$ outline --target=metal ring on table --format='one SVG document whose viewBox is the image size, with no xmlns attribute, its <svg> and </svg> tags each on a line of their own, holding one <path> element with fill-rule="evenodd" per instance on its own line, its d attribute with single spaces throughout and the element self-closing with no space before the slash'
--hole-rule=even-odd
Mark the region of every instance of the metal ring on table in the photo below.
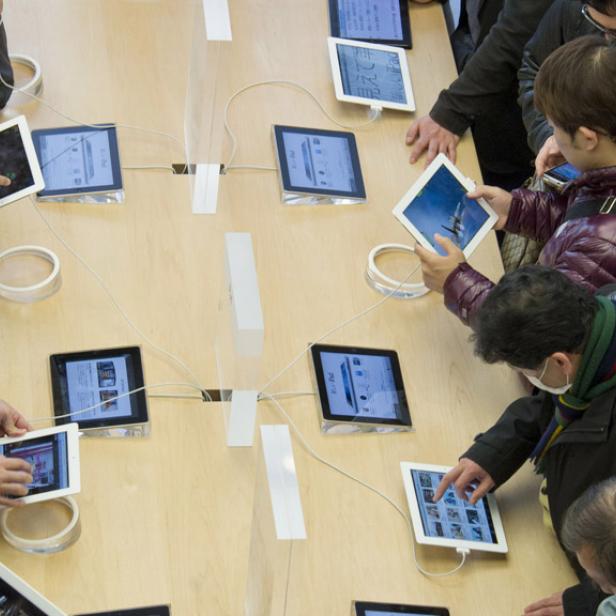
<svg viewBox="0 0 616 616">
<path fill-rule="evenodd" d="M 59 552 L 69 547 L 79 539 L 81 532 L 81 527 L 79 517 L 79 508 L 75 499 L 70 496 L 66 496 L 57 499 L 53 502 L 62 503 L 72 512 L 71 519 L 66 527 L 59 532 L 51 536 L 40 539 L 27 539 L 17 535 L 9 529 L 7 522 L 8 517 L 14 512 L 18 512 L 20 509 L 8 508 L 3 509 L 0 515 L 0 530 L 4 538 L 11 546 L 20 551 L 29 553 L 42 554 L 47 554 Z"/>
<path fill-rule="evenodd" d="M 36 284 L 20 287 L 8 285 L 0 283 L 0 297 L 17 302 L 26 303 L 30 303 L 44 299 L 54 294 L 61 287 L 60 263 L 59 259 L 55 253 L 48 249 L 40 246 L 30 245 L 25 245 L 11 248 L 0 253 L 0 262 L 4 259 L 18 255 L 39 257 L 47 261 L 52 264 L 52 271 L 46 278 Z"/>
</svg>

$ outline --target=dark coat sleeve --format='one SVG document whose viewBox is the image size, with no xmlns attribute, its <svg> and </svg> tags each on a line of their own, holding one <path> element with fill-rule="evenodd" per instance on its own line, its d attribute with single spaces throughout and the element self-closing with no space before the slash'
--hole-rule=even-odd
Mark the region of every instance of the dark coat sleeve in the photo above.
<svg viewBox="0 0 616 616">
<path fill-rule="evenodd" d="M 430 113 L 431 118 L 445 128 L 460 136 L 473 122 L 476 117 L 491 110 L 492 97 L 516 90 L 516 72 L 519 67 L 524 46 L 534 31 L 541 18 L 553 0 L 534 0 L 530 1 L 506 0 L 498 19 L 460 75 L 447 89 L 442 91 Z"/>
<path fill-rule="evenodd" d="M 448 276 L 444 285 L 444 299 L 446 307 L 466 325 L 472 325 L 475 316 L 483 302 L 495 284 L 465 262 L 458 265 Z"/>
<path fill-rule="evenodd" d="M 4 24 L 0 25 L 0 73 L 5 82 L 12 86 L 14 85 L 14 79 L 12 67 L 10 61 L 7 44 L 7 39 Z M 6 104 L 12 92 L 12 90 L 0 82 L 0 108 L 3 108 Z"/>
</svg>

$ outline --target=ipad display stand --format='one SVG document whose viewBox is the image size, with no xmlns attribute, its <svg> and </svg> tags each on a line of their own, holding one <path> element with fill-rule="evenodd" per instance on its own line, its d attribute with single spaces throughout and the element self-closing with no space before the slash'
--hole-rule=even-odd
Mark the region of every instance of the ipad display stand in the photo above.
<svg viewBox="0 0 616 616">
<path fill-rule="evenodd" d="M 223 287 L 220 298 L 216 344 L 216 355 L 220 389 L 220 399 L 224 406 L 227 446 L 232 447 L 248 447 L 253 445 L 258 395 L 259 389 L 263 384 L 262 369 L 262 359 L 264 327 L 251 233 L 225 233 L 225 270 Z"/>
<path fill-rule="evenodd" d="M 300 565 L 305 556 L 307 538 L 289 430 L 287 425 L 262 425 L 261 431 L 255 489 L 244 616 L 284 616 L 288 613 L 297 613 L 297 606 L 286 611 L 292 600 L 289 590 L 306 582 L 299 579 Z"/>
<path fill-rule="evenodd" d="M 149 421 L 145 423 L 123 426 L 119 426 L 95 428 L 87 428 L 81 429 L 83 437 L 88 438 L 145 438 L 150 436 L 151 429 Z"/>
<path fill-rule="evenodd" d="M 125 196 L 124 189 L 105 193 L 91 194 L 76 194 L 68 196 L 57 196 L 37 197 L 37 201 L 42 202 L 82 203 L 83 204 L 119 204 L 124 202 Z"/>
</svg>

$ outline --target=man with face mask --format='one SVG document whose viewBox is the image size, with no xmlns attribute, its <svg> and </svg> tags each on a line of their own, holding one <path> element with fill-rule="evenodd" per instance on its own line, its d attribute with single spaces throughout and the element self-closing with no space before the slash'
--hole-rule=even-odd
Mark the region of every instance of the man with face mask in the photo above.
<svg viewBox="0 0 616 616">
<path fill-rule="evenodd" d="M 547 519 L 559 538 L 563 517 L 570 504 L 583 493 L 588 486 L 616 474 L 616 285 L 604 288 L 594 295 L 555 270 L 537 265 L 525 267 L 503 277 L 493 289 L 479 310 L 474 335 L 475 353 L 488 363 L 504 362 L 525 375 L 540 391 L 535 395 L 522 398 L 512 403 L 493 427 L 476 437 L 473 445 L 445 477 L 435 493 L 435 500 L 440 499 L 449 485 L 453 484 L 458 495 L 474 503 L 488 492 L 508 480 L 526 460 L 531 459 L 537 473 L 543 475 L 542 496 L 546 497 Z M 589 581 L 582 568 L 575 560 L 572 564 L 583 583 L 527 608 L 526 614 L 594 615 L 602 597 Z"/>
</svg>

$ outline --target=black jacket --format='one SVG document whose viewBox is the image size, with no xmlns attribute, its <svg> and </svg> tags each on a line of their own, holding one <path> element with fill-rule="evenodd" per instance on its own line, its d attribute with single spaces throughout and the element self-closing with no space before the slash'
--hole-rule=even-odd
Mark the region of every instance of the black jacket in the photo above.
<svg viewBox="0 0 616 616">
<path fill-rule="evenodd" d="M 7 39 L 4 24 L 0 25 L 0 73 L 5 82 L 12 86 L 14 85 L 14 79 L 12 67 L 10 61 L 7 45 Z M 11 89 L 5 86 L 0 81 L 0 108 L 4 107 L 12 93 Z"/>
<path fill-rule="evenodd" d="M 582 3 L 578 0 L 556 0 L 540 23 L 536 31 L 524 49 L 522 63 L 518 74 L 519 82 L 519 96 L 518 101 L 522 109 L 524 123 L 528 134 L 528 144 L 536 154 L 552 132 L 544 116 L 535 109 L 533 101 L 535 78 L 543 61 L 555 50 L 567 42 L 585 35 L 598 33 L 597 29 L 583 17 L 581 11 Z"/>
<path fill-rule="evenodd" d="M 433 120 L 453 133 L 460 135 L 482 114 L 491 111 L 493 96 L 509 95 L 515 97 L 517 92 L 517 83 L 516 74 L 519 69 L 524 46 L 553 0 L 483 0 L 479 15 L 481 30 L 478 49 L 466 65 L 460 75 L 447 90 L 442 91 L 430 113 Z"/>
<path fill-rule="evenodd" d="M 616 428 L 614 420 L 616 416 L 616 388 L 594 400 L 581 418 L 567 428 L 548 451 L 544 459 L 550 512 L 554 529 L 558 537 L 564 514 L 571 503 L 591 485 L 616 474 Z M 542 392 L 537 395 L 520 399 L 511 404 L 493 427 L 475 438 L 475 444 L 462 456 L 473 460 L 489 473 L 498 487 L 510 478 L 527 459 L 554 414 L 554 407 L 551 395 Z M 574 558 L 568 555 L 581 583 L 566 590 L 564 596 L 565 616 L 594 616 L 599 603 L 605 596 L 592 583 Z"/>
</svg>

